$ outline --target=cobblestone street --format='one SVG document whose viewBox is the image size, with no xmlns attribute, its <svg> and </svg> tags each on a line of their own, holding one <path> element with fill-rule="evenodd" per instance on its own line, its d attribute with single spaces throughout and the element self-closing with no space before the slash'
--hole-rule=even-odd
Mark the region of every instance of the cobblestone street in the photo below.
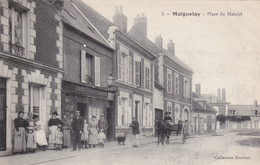
<svg viewBox="0 0 260 165">
<path fill-rule="evenodd" d="M 126 146 L 119 146 L 114 142 L 107 143 L 104 149 L 100 148 L 71 152 L 70 150 L 56 151 L 58 152 L 52 151 L 40 152 L 35 154 L 27 155 L 19 155 L 4 157 L 0 158 L 1 164 L 42 164 L 44 165 L 61 164 L 65 165 L 70 164 L 107 164 L 111 165 L 132 164 L 182 164 L 189 164 L 193 165 L 204 164 L 210 165 L 225 164 L 234 164 L 238 165 L 247 164 L 253 165 L 258 163 L 260 160 L 259 156 L 256 154 L 260 152 L 260 147 L 252 147 L 240 145 L 239 141 L 254 139 L 259 139 L 259 136 L 246 136 L 236 135 L 237 133 L 234 132 L 230 133 L 223 133 L 216 136 L 201 136 L 191 137 L 188 139 L 186 144 L 181 144 L 179 137 L 172 136 L 172 139 L 169 145 L 159 146 L 155 143 L 156 138 L 146 138 L 144 137 L 141 139 L 142 143 L 138 148 L 132 148 L 129 140 Z"/>
</svg>

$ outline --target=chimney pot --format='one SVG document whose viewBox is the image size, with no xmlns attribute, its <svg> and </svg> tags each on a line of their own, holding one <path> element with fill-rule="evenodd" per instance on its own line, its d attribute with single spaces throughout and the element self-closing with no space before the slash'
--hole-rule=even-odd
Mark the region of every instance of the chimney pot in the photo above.
<svg viewBox="0 0 260 165">
<path fill-rule="evenodd" d="M 127 18 L 123 13 L 123 11 L 122 6 L 116 6 L 115 11 L 115 15 L 113 17 L 113 22 L 116 26 L 117 24 L 118 29 L 125 33 L 127 33 Z"/>
<path fill-rule="evenodd" d="M 173 55 L 175 55 L 175 45 L 171 39 L 170 39 L 167 45 L 167 50 Z"/>
<path fill-rule="evenodd" d="M 155 40 L 155 45 L 159 47 L 161 50 L 163 47 L 163 37 L 162 39 L 161 35 L 160 35 L 156 37 Z"/>
<path fill-rule="evenodd" d="M 226 91 L 224 87 L 222 90 L 222 100 L 226 101 Z"/>
<path fill-rule="evenodd" d="M 121 5 L 120 8 L 120 9 L 119 13 L 122 14 L 123 14 L 123 10 Z"/>
<path fill-rule="evenodd" d="M 142 36 L 147 37 L 147 19 L 144 15 L 144 14 L 145 13 L 141 14 L 141 18 L 139 14 L 138 13 L 135 19 L 134 17 L 134 26 L 135 30 L 137 30 Z"/>
</svg>

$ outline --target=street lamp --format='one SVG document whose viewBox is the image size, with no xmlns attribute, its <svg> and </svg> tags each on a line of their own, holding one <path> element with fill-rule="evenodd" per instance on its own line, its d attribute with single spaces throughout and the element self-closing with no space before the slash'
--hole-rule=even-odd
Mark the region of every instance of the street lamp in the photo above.
<svg viewBox="0 0 260 165">
<path fill-rule="evenodd" d="M 107 83 L 109 88 L 110 87 L 114 86 L 115 80 L 115 79 L 112 75 L 111 73 L 107 78 Z"/>
</svg>

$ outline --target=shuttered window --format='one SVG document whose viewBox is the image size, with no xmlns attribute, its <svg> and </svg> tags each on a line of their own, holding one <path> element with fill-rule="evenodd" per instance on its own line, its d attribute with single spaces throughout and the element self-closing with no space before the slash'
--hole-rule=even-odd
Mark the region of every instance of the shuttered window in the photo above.
<svg viewBox="0 0 260 165">
<path fill-rule="evenodd" d="M 133 68 L 132 63 L 132 58 L 133 57 L 129 56 L 128 61 L 129 62 L 128 69 L 128 83 L 132 84 L 132 72 Z"/>
</svg>

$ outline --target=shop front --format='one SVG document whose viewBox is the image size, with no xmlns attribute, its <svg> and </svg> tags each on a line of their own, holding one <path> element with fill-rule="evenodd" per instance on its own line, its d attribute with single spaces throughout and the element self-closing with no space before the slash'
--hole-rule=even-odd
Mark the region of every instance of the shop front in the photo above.
<svg viewBox="0 0 260 165">
<path fill-rule="evenodd" d="M 99 119 L 101 114 L 104 114 L 105 118 L 108 122 L 109 127 L 107 131 L 107 139 L 111 141 L 114 137 L 114 107 L 113 109 L 114 101 L 113 103 L 114 98 L 114 94 L 111 92 L 109 92 L 105 89 L 94 88 L 89 86 L 86 86 L 79 84 L 67 81 L 63 81 L 62 84 L 62 114 L 67 114 L 70 120 L 71 119 L 72 120 L 76 110 L 79 110 L 82 117 L 88 121 L 90 121 L 92 117 L 92 116 L 96 116 L 98 121 Z"/>
</svg>

